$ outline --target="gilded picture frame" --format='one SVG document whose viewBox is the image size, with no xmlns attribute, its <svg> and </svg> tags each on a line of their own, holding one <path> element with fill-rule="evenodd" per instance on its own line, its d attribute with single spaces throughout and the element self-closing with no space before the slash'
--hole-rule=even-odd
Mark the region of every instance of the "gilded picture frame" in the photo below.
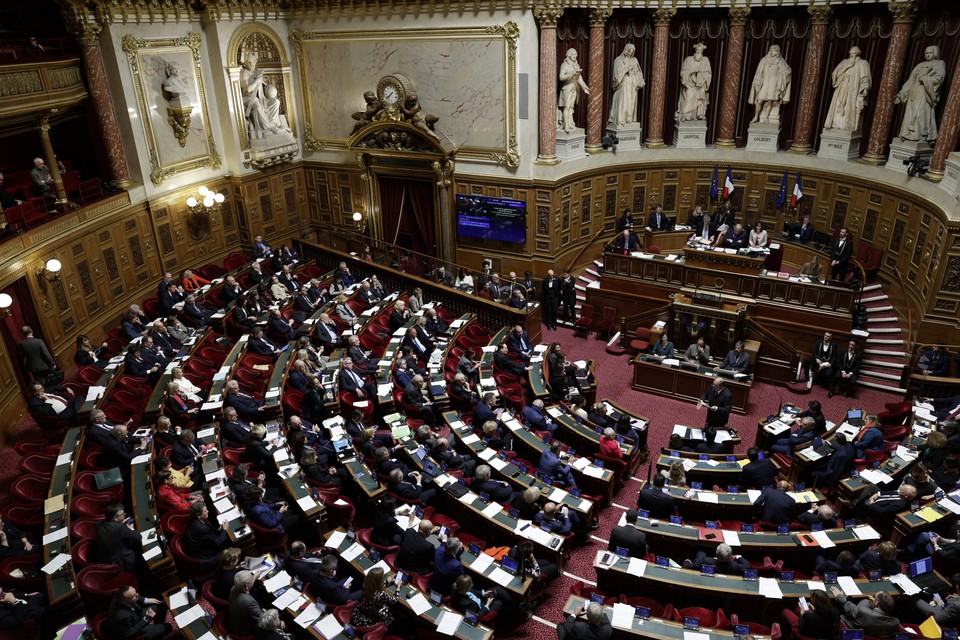
<svg viewBox="0 0 960 640">
<path fill-rule="evenodd" d="M 183 37 L 148 39 L 128 34 L 122 38 L 122 49 L 127 56 L 135 88 L 140 117 L 147 143 L 150 167 L 150 180 L 157 186 L 173 175 L 203 168 L 218 169 L 222 162 L 217 150 L 209 117 L 201 68 L 201 38 L 199 33 L 189 33 Z M 181 67 L 181 79 L 184 91 L 180 101 L 193 107 L 186 131 L 171 130 L 173 126 L 169 94 L 164 91 L 163 84 L 167 77 L 166 68 L 172 63 Z"/>
</svg>

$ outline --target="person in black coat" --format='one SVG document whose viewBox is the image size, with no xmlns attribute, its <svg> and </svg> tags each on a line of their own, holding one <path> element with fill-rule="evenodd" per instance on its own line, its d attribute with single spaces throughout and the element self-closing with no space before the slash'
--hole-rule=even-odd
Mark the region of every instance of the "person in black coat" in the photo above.
<svg viewBox="0 0 960 640">
<path fill-rule="evenodd" d="M 97 561 L 106 564 L 119 564 L 119 571 L 132 571 L 136 572 L 144 566 L 142 554 L 141 536 L 129 525 L 125 522 L 126 516 L 123 505 L 119 503 L 112 503 L 105 506 L 104 519 L 97 524 L 96 532 L 97 550 Z"/>
<path fill-rule="evenodd" d="M 438 530 L 429 519 L 422 519 L 416 529 L 408 528 L 403 532 L 396 558 L 396 568 L 411 573 L 422 574 L 430 573 L 433 568 L 433 560 L 440 540 L 435 536 Z M 432 539 L 437 541 L 436 546 Z"/>
<path fill-rule="evenodd" d="M 115 425 L 111 431 L 111 437 L 105 441 L 98 458 L 98 464 L 102 467 L 108 469 L 117 467 L 124 479 L 129 477 L 131 463 L 134 457 L 141 455 L 147 451 L 140 448 L 143 444 L 140 439 L 128 437 L 126 425 Z"/>
<path fill-rule="evenodd" d="M 384 546 L 398 546 L 402 541 L 404 534 L 404 528 L 399 525 L 396 514 L 397 503 L 394 498 L 388 496 L 380 500 L 374 513 L 371 537 L 372 542 Z"/>
<path fill-rule="evenodd" d="M 901 565 L 898 559 L 898 548 L 893 542 L 887 541 L 882 541 L 874 548 L 867 549 L 860 555 L 855 564 L 861 571 L 866 572 L 874 570 L 880 570 L 883 576 L 889 576 L 901 573 Z"/>
<path fill-rule="evenodd" d="M 338 580 L 336 573 L 338 565 L 337 556 L 327 555 L 322 558 L 320 565 L 320 574 L 315 582 L 311 583 L 311 591 L 321 600 L 329 606 L 340 606 L 352 600 L 361 600 L 363 593 L 362 588 L 351 592 L 346 585 L 346 580 Z"/>
<path fill-rule="evenodd" d="M 367 399 L 371 402 L 377 403 L 377 392 L 375 384 L 369 380 L 365 379 L 353 370 L 352 358 L 346 357 L 341 360 L 341 367 L 338 378 L 340 391 L 347 391 L 353 393 L 362 399 Z"/>
<path fill-rule="evenodd" d="M 504 605 L 503 601 L 499 600 L 495 589 L 483 590 L 473 588 L 473 580 L 468 574 L 461 574 L 454 581 L 450 604 L 453 609 L 462 613 L 475 613 L 479 617 L 483 617 L 494 611 L 501 611 Z"/>
<path fill-rule="evenodd" d="M 660 519 L 669 519 L 669 517 L 676 514 L 676 505 L 673 496 L 663 491 L 665 482 L 664 477 L 660 474 L 656 474 L 652 480 L 652 484 L 648 483 L 643 487 L 639 493 L 638 500 L 638 509 L 648 511 L 651 518 Z"/>
<path fill-rule="evenodd" d="M 112 437 L 111 434 L 113 428 L 117 424 L 108 420 L 104 411 L 100 409 L 93 409 L 90 414 L 90 424 L 86 430 L 85 443 L 89 444 L 91 443 L 101 447 Z M 161 421 L 158 418 L 158 429 Z M 131 418 L 127 424 L 133 423 Z"/>
<path fill-rule="evenodd" d="M 477 493 L 484 492 L 489 496 L 491 500 L 504 504 L 512 502 L 516 495 L 510 485 L 505 481 L 495 480 L 491 479 L 491 475 L 492 471 L 490 465 L 482 464 L 476 468 L 471 486 Z"/>
<path fill-rule="evenodd" d="M 45 621 L 45 616 L 49 611 L 44 594 L 37 592 L 28 593 L 12 591 L 0 588 L 0 630 L 19 630 L 28 620 L 34 620 L 43 630 L 41 634 L 41 638 L 51 638 L 54 634 L 52 630 L 47 632 L 46 627 L 53 626 Z"/>
<path fill-rule="evenodd" d="M 778 473 L 778 467 L 770 460 L 765 458 L 760 460 L 760 453 L 755 447 L 751 447 L 747 452 L 748 464 L 744 466 L 741 473 L 740 486 L 744 489 L 758 489 L 775 484 Z"/>
<path fill-rule="evenodd" d="M 261 424 L 256 424 L 251 427 L 250 437 L 247 443 L 243 456 L 244 461 L 259 469 L 265 469 L 272 468 L 273 462 L 273 456 L 267 448 L 265 443 L 266 431 L 266 427 Z"/>
<path fill-rule="evenodd" d="M 808 387 L 812 387 L 813 377 L 822 376 L 826 387 L 832 382 L 837 352 L 836 346 L 832 338 L 832 332 L 826 331 L 821 339 L 814 344 L 809 357 L 804 360 L 803 366 L 807 373 Z"/>
<path fill-rule="evenodd" d="M 726 450 L 723 444 L 716 442 L 716 427 L 709 426 L 703 430 L 704 440 L 696 444 L 695 449 L 696 453 L 715 455 L 723 454 Z"/>
<path fill-rule="evenodd" d="M 227 407 L 224 411 L 224 421 L 221 426 L 221 439 L 234 445 L 245 446 L 249 439 L 250 435 L 251 426 L 248 422 L 240 420 L 236 408 L 232 407 Z"/>
<path fill-rule="evenodd" d="M 0 519 L 0 560 L 10 557 L 22 556 L 40 553 L 43 550 L 41 545 L 31 541 L 28 536 L 16 527 L 8 522 L 4 522 Z"/>
<path fill-rule="evenodd" d="M 777 524 L 789 524 L 797 514 L 797 502 L 787 493 L 791 487 L 787 481 L 779 481 L 776 487 L 768 487 L 762 490 L 761 495 L 754 504 L 758 517 L 761 521 Z"/>
<path fill-rule="evenodd" d="M 812 638 L 820 638 L 832 640 L 839 637 L 840 610 L 834 607 L 830 598 L 826 591 L 814 590 L 811 594 L 808 608 L 803 611 L 797 625 L 797 630 L 801 635 Z"/>
<path fill-rule="evenodd" d="M 836 373 L 831 387 L 827 397 L 831 397 L 836 393 L 841 393 L 846 397 L 850 397 L 853 388 L 856 384 L 862 360 L 862 353 L 857 350 L 857 345 L 856 341 L 851 339 L 848 344 L 848 350 L 842 354 L 838 355 L 837 360 Z"/>
<path fill-rule="evenodd" d="M 170 459 L 173 465 L 178 468 L 192 468 L 196 463 L 203 452 L 204 444 L 198 441 L 194 432 L 190 429 L 185 429 L 181 431 L 180 439 L 173 447 L 170 454 Z"/>
<path fill-rule="evenodd" d="M 562 293 L 562 284 L 558 278 L 556 278 L 553 270 L 548 270 L 547 275 L 543 280 L 541 284 L 541 294 L 542 308 L 544 319 L 547 329 L 557 330 L 557 313 L 560 305 Z"/>
<path fill-rule="evenodd" d="M 510 357 L 508 353 L 508 344 L 505 342 L 500 345 L 498 349 L 494 354 L 494 363 L 497 370 L 515 375 L 522 378 L 530 368 L 517 362 Z"/>
<path fill-rule="evenodd" d="M 198 502 L 191 505 L 189 519 L 185 535 L 190 556 L 200 560 L 202 569 L 212 569 L 219 564 L 218 556 L 225 547 L 229 539 L 228 534 L 221 523 L 215 526 L 210 523 L 208 510 L 204 502 Z"/>
<path fill-rule="evenodd" d="M 853 254 L 853 244 L 852 239 L 848 237 L 848 228 L 841 228 L 837 239 L 832 245 L 830 258 L 831 272 L 831 278 L 835 280 L 843 280 L 846 276 L 849 262 Z"/>
<path fill-rule="evenodd" d="M 703 407 L 707 407 L 706 426 L 721 427 L 727 424 L 733 401 L 731 392 L 725 387 L 724 380 L 719 376 L 713 379 L 712 385 L 703 393 L 698 404 L 698 408 Z"/>
<path fill-rule="evenodd" d="M 535 487 L 530 487 L 524 491 L 517 494 L 510 504 L 511 508 L 516 509 L 518 519 L 533 520 L 537 514 L 541 512 L 541 507 L 538 501 L 541 495 L 539 490 Z"/>
<path fill-rule="evenodd" d="M 705 566 L 713 566 L 717 574 L 734 575 L 743 575 L 744 571 L 751 568 L 750 562 L 742 558 L 734 556 L 732 549 L 727 543 L 722 543 L 717 546 L 714 558 L 710 557 L 702 550 L 697 551 L 693 560 L 684 560 L 683 565 L 684 568 L 698 570 Z"/>
<path fill-rule="evenodd" d="M 834 449 L 834 453 L 830 456 L 826 466 L 812 472 L 813 487 L 827 488 L 835 486 L 841 478 L 846 476 L 853 467 L 857 456 L 856 449 L 852 442 L 848 442 L 844 434 L 836 433 L 831 441 L 831 445 Z"/>
<path fill-rule="evenodd" d="M 167 609 L 160 599 L 142 597 L 133 586 L 123 586 L 118 589 L 110 605 L 108 613 L 106 627 L 110 632 L 108 637 L 120 640 L 129 640 L 141 636 L 147 640 L 159 640 L 171 632 L 172 628 L 169 624 L 162 622 L 165 618 Z"/>
<path fill-rule="evenodd" d="M 275 360 L 280 351 L 274 343 L 264 334 L 264 330 L 260 327 L 256 327 L 252 332 L 251 337 L 248 341 L 247 348 L 248 352 L 257 355 L 273 357 Z"/>
<path fill-rule="evenodd" d="M 301 403 L 301 412 L 303 418 L 314 423 L 319 423 L 329 417 L 329 412 L 326 406 L 328 400 L 326 391 L 320 376 L 314 376 L 309 382 Z"/>
<path fill-rule="evenodd" d="M 642 559 L 646 557 L 647 551 L 646 535 L 635 527 L 638 515 L 637 509 L 628 509 L 625 514 L 625 524 L 614 528 L 611 532 L 608 545 L 608 550 L 615 551 L 619 547 L 627 549 L 631 557 Z"/>
<path fill-rule="evenodd" d="M 226 394 L 225 405 L 228 407 L 234 407 L 241 418 L 247 421 L 259 420 L 264 410 L 264 405 L 263 401 L 247 393 L 240 390 L 239 383 L 235 380 L 230 380 L 226 385 Z"/>
<path fill-rule="evenodd" d="M 424 489 L 420 473 L 415 471 L 408 474 L 409 479 L 404 478 L 403 471 L 398 468 L 394 468 L 389 472 L 388 479 L 388 490 L 405 501 L 412 502 L 419 502 L 425 505 L 429 504 L 436 494 L 436 487 Z"/>
<path fill-rule="evenodd" d="M 312 552 L 308 552 L 306 546 L 303 542 L 298 540 L 291 543 L 285 557 L 283 564 L 283 568 L 292 576 L 299 579 L 305 584 L 314 584 L 322 577 L 321 564 L 317 561 L 318 555 Z"/>
<path fill-rule="evenodd" d="M 556 627 L 558 640 L 609 640 L 612 636 L 612 624 L 600 604 L 584 602 L 585 607 L 579 610 L 574 614 L 568 615 L 565 621 Z"/>
<path fill-rule="evenodd" d="M 28 400 L 28 407 L 30 411 L 39 415 L 54 416 L 62 420 L 75 421 L 79 410 L 86 399 L 82 396 L 77 396 L 69 389 L 65 387 L 55 387 L 50 393 L 46 393 L 41 383 L 33 383 L 33 393 Z"/>
</svg>

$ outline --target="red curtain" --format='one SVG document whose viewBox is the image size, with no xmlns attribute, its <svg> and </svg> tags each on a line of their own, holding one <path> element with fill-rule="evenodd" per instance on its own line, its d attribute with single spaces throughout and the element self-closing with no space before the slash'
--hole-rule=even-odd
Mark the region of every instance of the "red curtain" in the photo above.
<svg viewBox="0 0 960 640">
<path fill-rule="evenodd" d="M 39 317 L 34 306 L 30 291 L 25 279 L 21 278 L 2 291 L 12 297 L 13 303 L 9 309 L 11 316 L 2 319 L 2 335 L 4 347 L 8 354 L 21 389 L 26 396 L 29 392 L 31 381 L 23 366 L 23 362 L 17 350 L 17 345 L 23 338 L 21 328 L 26 325 L 33 328 L 35 337 L 43 339 L 42 328 Z"/>
<path fill-rule="evenodd" d="M 406 187 L 403 179 L 384 176 L 378 176 L 378 182 L 380 194 L 380 204 L 383 233 L 383 240 L 391 244 L 395 243 L 400 226 L 402 209 Z"/>
<path fill-rule="evenodd" d="M 407 180 L 407 196 L 412 206 L 412 211 L 420 231 L 423 245 L 419 250 L 427 255 L 436 256 L 436 246 L 433 186 L 431 181 Z"/>
</svg>

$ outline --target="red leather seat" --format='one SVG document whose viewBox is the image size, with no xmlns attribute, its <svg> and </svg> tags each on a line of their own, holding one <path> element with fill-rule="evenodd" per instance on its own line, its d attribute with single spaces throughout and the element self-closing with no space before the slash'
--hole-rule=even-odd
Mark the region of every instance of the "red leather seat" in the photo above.
<svg viewBox="0 0 960 640">
<path fill-rule="evenodd" d="M 115 502 L 109 494 L 101 493 L 87 493 L 74 496 L 70 502 L 70 507 L 71 511 L 75 516 L 91 518 L 102 517 L 106 506 L 111 503 Z"/>
<path fill-rule="evenodd" d="M 39 476 L 51 476 L 56 462 L 56 456 L 52 457 L 38 454 L 31 454 L 21 459 L 18 463 L 19 470 L 25 474 Z"/>
<path fill-rule="evenodd" d="M 12 493 L 22 501 L 28 503 L 36 503 L 44 501 L 49 495 L 51 475 L 23 475 L 16 479 L 11 485 L 10 489 Z"/>
<path fill-rule="evenodd" d="M 287 542 L 287 534 L 277 529 L 269 529 L 262 527 L 247 519 L 247 524 L 253 532 L 258 548 L 261 553 L 268 553 L 279 550 L 284 548 Z"/>
<path fill-rule="evenodd" d="M 168 511 L 161 516 L 160 521 L 161 530 L 168 536 L 172 537 L 185 533 L 189 519 L 189 513 L 185 513 L 181 511 Z"/>
<path fill-rule="evenodd" d="M 2 519 L 9 522 L 21 530 L 30 531 L 39 531 L 43 524 L 43 510 L 34 505 L 9 504 L 2 509 Z"/>
<path fill-rule="evenodd" d="M 77 587 L 86 605 L 93 610 L 107 610 L 114 595 L 121 586 L 129 586 L 138 587 L 137 577 L 131 573 L 123 572 L 118 573 L 115 566 L 104 567 L 93 565 L 85 568 L 78 572 L 76 578 Z"/>
<path fill-rule="evenodd" d="M 88 494 L 95 493 L 106 494 L 110 496 L 114 502 L 118 502 L 122 501 L 124 493 L 124 488 L 123 484 L 116 485 L 102 490 L 97 489 L 95 482 L 95 477 L 98 472 L 90 470 L 86 470 L 78 473 L 75 477 L 73 486 L 76 491 L 81 494 Z"/>
<path fill-rule="evenodd" d="M 701 627 L 709 627 L 722 630 L 728 629 L 730 625 L 729 620 L 721 608 L 715 612 L 709 609 L 698 607 L 690 607 L 682 609 L 675 609 L 673 613 L 674 620 L 682 623 L 685 617 L 694 617 L 699 619 Z"/>
<path fill-rule="evenodd" d="M 399 551 L 399 545 L 384 545 L 373 542 L 371 538 L 372 534 L 372 528 L 365 528 L 357 530 L 357 538 L 362 545 L 366 547 L 375 549 L 382 554 L 395 553 Z"/>
</svg>

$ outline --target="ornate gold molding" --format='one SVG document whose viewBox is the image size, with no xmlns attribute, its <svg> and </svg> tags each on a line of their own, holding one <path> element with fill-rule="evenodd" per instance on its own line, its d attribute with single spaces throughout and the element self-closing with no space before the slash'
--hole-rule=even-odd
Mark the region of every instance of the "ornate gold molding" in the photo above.
<svg viewBox="0 0 960 640">
<path fill-rule="evenodd" d="M 546 28 L 556 28 L 558 22 L 563 12 L 563 7 L 538 7 L 534 9 L 534 15 L 541 29 Z"/>
<path fill-rule="evenodd" d="M 832 7 L 828 5 L 812 5 L 807 7 L 807 11 L 811 18 L 811 24 L 829 24 L 833 11 Z"/>
<path fill-rule="evenodd" d="M 888 5 L 888 9 L 893 15 L 894 22 L 907 22 L 912 23 L 916 16 L 918 10 L 917 3 L 910 1 L 901 1 L 893 0 Z"/>
<path fill-rule="evenodd" d="M 732 26 L 744 26 L 749 18 L 750 10 L 750 6 L 745 6 L 743 7 L 731 7 L 728 13 L 729 18 Z"/>
<path fill-rule="evenodd" d="M 439 160 L 432 162 L 431 166 L 437 178 L 437 187 L 441 189 L 450 187 L 452 183 L 452 177 L 454 172 L 455 164 L 452 159 L 447 159 L 445 160 Z"/>
<path fill-rule="evenodd" d="M 612 9 L 606 8 L 598 8 L 592 10 L 590 14 L 589 22 L 591 26 L 596 26 L 600 27 L 604 26 L 607 20 L 612 14 Z"/>
<path fill-rule="evenodd" d="M 676 9 L 671 7 L 663 7 L 655 10 L 653 14 L 653 21 L 655 26 L 669 26 L 671 20 L 676 13 Z"/>
</svg>

